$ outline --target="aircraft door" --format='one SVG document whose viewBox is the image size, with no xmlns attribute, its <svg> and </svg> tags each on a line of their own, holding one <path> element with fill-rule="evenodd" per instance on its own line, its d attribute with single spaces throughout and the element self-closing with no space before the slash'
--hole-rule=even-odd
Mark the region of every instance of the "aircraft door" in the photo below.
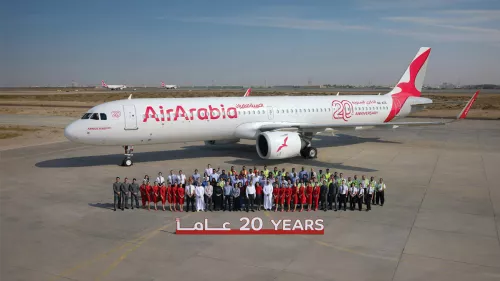
<svg viewBox="0 0 500 281">
<path fill-rule="evenodd" d="M 134 105 L 124 105 L 123 107 L 124 111 L 125 123 L 125 130 L 136 130 L 138 129 L 137 125 L 137 121 L 136 110 Z"/>
<path fill-rule="evenodd" d="M 267 109 L 268 114 L 268 118 L 269 120 L 273 120 L 274 116 L 274 108 L 270 106 L 268 106 Z"/>
</svg>

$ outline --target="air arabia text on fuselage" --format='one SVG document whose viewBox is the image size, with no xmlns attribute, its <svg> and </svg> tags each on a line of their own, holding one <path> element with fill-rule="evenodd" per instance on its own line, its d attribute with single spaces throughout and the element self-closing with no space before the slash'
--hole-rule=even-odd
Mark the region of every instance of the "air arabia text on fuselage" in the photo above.
<svg viewBox="0 0 500 281">
<path fill-rule="evenodd" d="M 238 113 L 236 107 L 231 107 L 225 108 L 223 104 L 221 104 L 220 107 L 209 105 L 208 108 L 203 107 L 197 108 L 186 108 L 181 105 L 177 105 L 175 108 L 165 108 L 162 106 L 155 107 L 151 106 L 147 106 L 144 116 L 143 122 L 147 122 L 149 119 L 153 119 L 158 122 L 161 121 L 170 121 L 187 120 L 187 121 L 196 119 L 200 120 L 233 119 L 238 118 Z"/>
</svg>

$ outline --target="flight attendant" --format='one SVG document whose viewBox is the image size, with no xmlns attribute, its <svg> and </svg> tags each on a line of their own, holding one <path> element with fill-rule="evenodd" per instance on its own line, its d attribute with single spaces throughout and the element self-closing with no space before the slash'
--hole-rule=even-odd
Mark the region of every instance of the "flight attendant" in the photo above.
<svg viewBox="0 0 500 281">
<path fill-rule="evenodd" d="M 159 197 L 159 187 L 157 182 L 155 181 L 153 186 L 152 189 L 152 196 L 151 196 L 154 203 L 154 207 L 156 211 L 157 209 L 157 204 Z"/>
<path fill-rule="evenodd" d="M 177 199 L 179 206 L 179 211 L 182 212 L 183 212 L 184 201 L 185 195 L 185 188 L 184 190 L 183 186 L 181 186 L 177 188 L 177 195 L 178 201 Z M 175 203 L 174 206 L 174 211 L 176 211 L 175 207 Z"/>
<path fill-rule="evenodd" d="M 313 191 L 312 198 L 313 196 L 314 206 L 314 210 L 316 211 L 318 210 L 318 206 L 319 202 L 321 187 L 320 189 L 319 183 L 316 183 L 314 188 Z"/>
<path fill-rule="evenodd" d="M 298 197 L 299 199 L 298 194 L 299 188 L 296 182 L 292 187 L 291 201 L 293 202 L 294 207 L 293 212 L 295 212 L 297 207 L 298 201 L 299 203 Z"/>
<path fill-rule="evenodd" d="M 285 211 L 284 210 L 284 206 L 286 194 L 286 189 L 284 185 L 285 184 L 282 184 L 280 190 L 280 200 L 281 212 Z"/>
<path fill-rule="evenodd" d="M 140 187 L 140 191 L 142 204 L 143 209 L 145 208 L 148 197 L 147 198 L 146 187 L 147 183 L 145 179 L 144 178 L 143 183 Z"/>
<path fill-rule="evenodd" d="M 300 212 L 304 211 L 303 210 L 304 204 L 306 204 L 307 201 L 304 184 L 300 184 L 299 190 L 299 194 L 298 194 L 300 202 L 301 207 Z"/>
<path fill-rule="evenodd" d="M 294 189 L 291 184 L 290 186 L 285 189 L 285 197 L 287 208 L 287 212 L 289 212 L 291 207 L 290 205 L 292 197 L 292 190 Z"/>
<path fill-rule="evenodd" d="M 177 211 L 177 201 L 178 203 L 180 199 L 178 195 L 178 190 L 179 188 L 177 183 L 176 181 L 172 187 L 172 188 L 171 192 L 172 196 L 173 212 Z"/>
<path fill-rule="evenodd" d="M 146 184 L 146 190 L 147 202 L 148 212 L 150 209 L 150 205 L 152 201 L 153 196 L 152 198 L 153 192 L 152 187 L 149 182 L 149 180 Z"/>
<path fill-rule="evenodd" d="M 257 183 L 255 188 L 256 194 L 256 200 L 257 210 L 260 211 L 262 206 L 263 192 L 263 186 L 261 184 Z"/>
<path fill-rule="evenodd" d="M 162 205 L 162 210 L 165 211 L 165 207 L 167 192 L 167 186 L 166 188 L 165 184 L 161 184 L 160 189 L 160 193 Z"/>
<path fill-rule="evenodd" d="M 307 211 L 309 211 L 311 210 L 312 202 L 313 187 L 310 181 L 307 185 L 306 189 L 307 207 Z"/>
<path fill-rule="evenodd" d="M 167 189 L 167 203 L 168 201 L 170 211 L 172 212 L 173 197 L 173 193 L 172 191 L 173 189 L 171 184 L 169 183 L 168 182 Z"/>
<path fill-rule="evenodd" d="M 273 189 L 273 196 L 275 205 L 275 209 L 274 211 L 276 212 L 278 208 L 279 204 L 280 194 L 280 189 L 277 183 L 275 183 Z"/>
</svg>

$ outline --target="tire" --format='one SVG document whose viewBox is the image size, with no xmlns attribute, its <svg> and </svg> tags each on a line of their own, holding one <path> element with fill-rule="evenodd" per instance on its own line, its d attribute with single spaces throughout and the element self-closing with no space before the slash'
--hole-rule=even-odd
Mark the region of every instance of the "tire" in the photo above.
<svg viewBox="0 0 500 281">
<path fill-rule="evenodd" d="M 311 159 L 316 158 L 317 156 L 317 149 L 313 147 L 309 147 L 307 151 L 307 157 Z"/>
<path fill-rule="evenodd" d="M 130 166 L 133 164 L 132 160 L 130 158 L 126 158 L 123 162 L 123 166 L 129 167 Z"/>
</svg>

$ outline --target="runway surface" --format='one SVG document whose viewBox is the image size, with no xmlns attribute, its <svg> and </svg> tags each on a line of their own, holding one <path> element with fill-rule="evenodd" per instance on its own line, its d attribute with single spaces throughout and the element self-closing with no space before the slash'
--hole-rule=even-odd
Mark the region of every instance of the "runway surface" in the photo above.
<svg viewBox="0 0 500 281">
<path fill-rule="evenodd" d="M 201 143 L 160 145 L 136 147 L 133 166 L 128 168 L 118 166 L 122 159 L 121 147 L 93 147 L 66 142 L 1 151 L 0 224 L 1 280 L 305 280 L 500 280 L 500 186 L 497 181 L 500 162 L 500 121 L 465 121 L 440 127 L 402 128 L 395 130 L 374 130 L 334 136 L 327 134 L 317 136 L 314 142 L 320 157 L 314 161 L 297 158 L 280 161 L 266 161 L 258 159 L 253 142 L 214 148 L 203 147 Z M 202 170 L 208 163 L 228 169 L 233 165 L 238 169 L 243 165 L 293 168 L 327 168 L 349 175 L 383 176 L 387 184 L 386 203 L 383 207 L 376 206 L 370 211 L 279 213 L 270 212 L 242 213 L 176 213 L 140 210 L 112 211 L 112 183 L 116 176 L 142 179 L 148 173 L 153 179 L 160 170 L 166 176 L 171 169 L 191 174 L 195 168 Z M 271 218 L 323 218 L 325 225 L 325 236 L 178 236 L 174 234 L 176 216 L 188 225 L 207 217 L 215 227 L 228 220 L 234 225 L 240 225 L 239 218 L 246 215 L 261 217 L 265 222 Z"/>
</svg>

